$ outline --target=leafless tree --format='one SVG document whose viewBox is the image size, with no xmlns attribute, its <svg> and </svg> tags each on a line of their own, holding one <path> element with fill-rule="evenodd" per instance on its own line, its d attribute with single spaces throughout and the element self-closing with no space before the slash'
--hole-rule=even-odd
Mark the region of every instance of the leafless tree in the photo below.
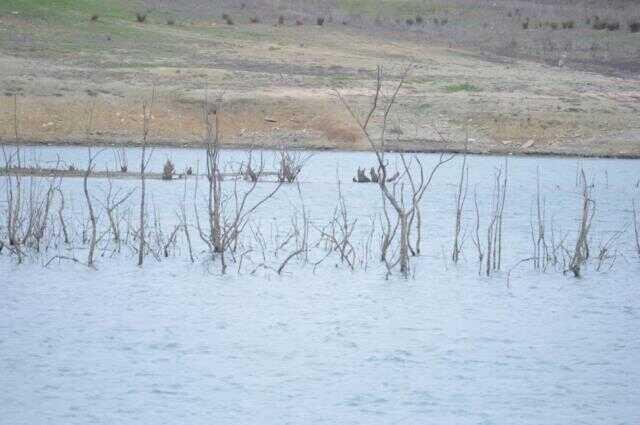
<svg viewBox="0 0 640 425">
<path fill-rule="evenodd" d="M 581 267 L 589 257 L 589 249 L 588 240 L 591 227 L 596 210 L 596 204 L 591 195 L 591 191 L 585 175 L 584 170 L 580 170 L 580 175 L 582 186 L 582 205 L 581 218 L 574 250 L 571 254 L 568 270 L 572 272 L 576 278 L 581 277 Z"/>
<path fill-rule="evenodd" d="M 303 155 L 299 152 L 291 152 L 286 145 L 283 144 L 280 149 L 279 154 L 279 160 L 278 181 L 285 183 L 292 183 L 297 179 L 298 175 L 302 169 L 305 162 L 309 159 L 311 155 Z"/>
<path fill-rule="evenodd" d="M 508 165 L 505 158 L 505 167 L 497 169 L 494 176 L 494 186 L 492 198 L 490 220 L 487 229 L 486 257 L 485 272 L 488 277 L 493 272 L 501 269 L 502 247 L 502 229 L 503 217 L 508 179 Z"/>
<path fill-rule="evenodd" d="M 635 201 L 632 201 L 632 210 L 634 227 L 635 243 L 637 253 L 640 258 L 640 219 L 638 218 L 638 214 Z"/>
<path fill-rule="evenodd" d="M 598 249 L 595 264 L 596 270 L 599 271 L 608 263 L 609 265 L 608 269 L 611 270 L 615 265 L 618 255 L 618 250 L 617 245 L 622 235 L 626 232 L 626 228 L 622 230 L 611 232 L 608 238 L 601 240 L 598 245 Z"/>
<path fill-rule="evenodd" d="M 468 190 L 468 167 L 466 163 L 466 152 L 463 157 L 458 185 L 456 195 L 456 215 L 455 219 L 453 245 L 451 258 L 454 263 L 457 264 L 459 260 L 459 256 L 462 250 L 461 232 L 462 228 L 462 216 Z"/>
<path fill-rule="evenodd" d="M 112 179 L 108 176 L 107 178 L 108 188 L 105 194 L 105 200 L 102 204 L 109 221 L 109 227 L 112 235 L 112 239 L 115 244 L 115 248 L 119 253 L 122 240 L 121 224 L 121 220 L 117 210 L 132 196 L 135 191 L 133 188 L 127 191 L 120 189 L 114 190 Z"/>
<path fill-rule="evenodd" d="M 65 218 L 64 219 L 65 198 L 62 190 L 58 186 L 57 191 L 59 196 L 58 217 L 60 223 L 61 231 L 63 235 L 63 240 L 65 244 L 70 244 L 70 239 Z"/>
<path fill-rule="evenodd" d="M 411 207 L 409 210 L 409 234 L 408 247 L 412 255 L 419 255 L 421 251 L 422 220 L 420 204 L 425 193 L 429 187 L 435 175 L 439 168 L 448 162 L 453 159 L 454 155 L 442 153 L 439 157 L 438 161 L 435 166 L 430 170 L 429 176 L 425 178 L 424 168 L 419 158 L 415 155 L 413 159 L 418 165 L 418 171 L 417 169 L 418 178 L 414 178 L 411 165 L 406 162 L 405 155 L 401 155 L 402 163 L 404 167 L 404 174 L 409 182 L 411 191 Z M 415 222 L 415 229 L 416 227 L 415 246 L 411 244 L 411 229 Z"/>
<path fill-rule="evenodd" d="M 545 230 L 545 217 L 546 211 L 544 199 L 541 197 L 540 184 L 540 170 L 537 166 L 536 173 L 536 212 L 535 217 L 533 211 L 531 212 L 530 229 L 533 251 L 532 255 L 534 268 L 536 269 L 545 268 L 546 251 Z"/>
<path fill-rule="evenodd" d="M 309 245 L 308 241 L 309 235 L 309 221 L 300 185 L 298 182 L 297 186 L 297 190 L 301 204 L 302 212 L 302 226 L 298 225 L 296 218 L 292 219 L 292 234 L 294 235 L 295 247 L 293 251 L 287 256 L 277 269 L 277 274 L 282 274 L 282 273 L 289 262 L 293 259 L 304 254 L 306 259 L 309 249 Z"/>
<path fill-rule="evenodd" d="M 239 186 L 238 179 L 234 179 L 232 189 L 223 200 L 223 177 L 220 166 L 220 156 L 222 137 L 220 122 L 223 106 L 223 92 L 218 96 L 213 110 L 209 104 L 205 91 L 205 99 L 203 109 L 203 120 L 205 124 L 205 137 L 207 161 L 207 173 L 208 187 L 207 206 L 209 226 L 208 234 L 201 228 L 197 211 L 196 212 L 196 222 L 201 239 L 208 245 L 213 257 L 219 256 L 222 272 L 226 274 L 227 264 L 226 253 L 234 256 L 238 245 L 240 236 L 249 222 L 250 216 L 261 206 L 274 196 L 281 186 L 283 182 L 278 182 L 273 189 L 252 203 L 252 198 L 264 169 L 262 158 L 256 172 L 256 179 L 249 182 L 249 187 L 243 191 Z"/>
<path fill-rule="evenodd" d="M 477 190 L 478 189 L 474 188 L 474 196 L 475 218 L 475 224 L 472 239 L 477 251 L 478 263 L 478 274 L 481 275 L 482 273 L 482 269 L 484 254 L 482 247 L 482 243 L 480 237 L 480 212 L 478 203 Z"/>
<path fill-rule="evenodd" d="M 153 103 L 155 99 L 155 86 L 152 92 L 151 100 L 143 100 L 142 110 L 143 114 L 143 128 L 142 149 L 140 163 L 140 188 L 141 186 L 140 197 L 139 226 L 138 238 L 139 236 L 138 259 L 138 266 L 142 266 L 144 262 L 145 250 L 145 237 L 146 227 L 145 223 L 146 211 L 146 170 L 152 156 L 147 154 L 147 147 Z"/>
<path fill-rule="evenodd" d="M 406 159 L 402 155 L 403 170 L 405 179 L 400 179 L 390 184 L 389 177 L 388 163 L 385 159 L 386 145 L 386 129 L 391 111 L 397 100 L 400 91 L 411 69 L 410 65 L 406 67 L 387 102 L 383 105 L 382 95 L 383 77 L 382 67 L 378 66 L 377 72 L 375 93 L 373 97 L 372 105 L 364 119 L 359 117 L 339 91 L 335 90 L 336 94 L 359 127 L 369 143 L 376 157 L 378 164 L 378 185 L 385 199 L 394 210 L 399 224 L 398 261 L 400 272 L 405 277 L 409 277 L 409 256 L 412 249 L 410 240 L 411 234 L 411 226 L 414 220 L 419 230 L 421 220 L 419 204 L 436 170 L 443 164 L 449 161 L 453 156 L 441 155 L 439 162 L 432 170 L 429 177 L 425 179 L 424 170 L 416 154 L 413 159 L 418 165 L 418 176 Z M 382 123 L 379 136 L 375 137 L 368 128 L 373 116 L 380 108 L 382 112 Z M 404 180 L 409 180 L 411 195 L 405 194 Z M 417 235 L 415 252 L 419 252 L 420 237 Z M 409 202 L 404 202 L 406 197 Z"/>
<path fill-rule="evenodd" d="M 90 229 L 89 249 L 87 259 L 87 266 L 91 268 L 95 268 L 94 257 L 96 247 L 98 238 L 97 231 L 97 218 L 93 206 L 93 204 L 89 190 L 88 183 L 88 178 L 93 171 L 95 166 L 94 162 L 96 157 L 100 152 L 93 154 L 91 153 L 91 149 L 89 149 L 89 157 L 87 167 L 83 177 L 83 190 L 89 215 Z"/>
<path fill-rule="evenodd" d="M 325 257 L 315 263 L 316 268 L 331 252 L 337 252 L 340 256 L 341 263 L 346 263 L 352 271 L 355 267 L 356 252 L 351 240 L 358 219 L 351 219 L 349 213 L 342 191 L 340 182 L 338 182 L 338 200 L 333 216 L 328 224 L 322 228 L 316 228 L 325 242 L 328 249 Z"/>
<path fill-rule="evenodd" d="M 116 159 L 120 172 L 124 173 L 128 172 L 128 162 L 126 150 L 126 146 L 122 145 L 121 147 L 115 150 L 115 155 Z"/>
</svg>

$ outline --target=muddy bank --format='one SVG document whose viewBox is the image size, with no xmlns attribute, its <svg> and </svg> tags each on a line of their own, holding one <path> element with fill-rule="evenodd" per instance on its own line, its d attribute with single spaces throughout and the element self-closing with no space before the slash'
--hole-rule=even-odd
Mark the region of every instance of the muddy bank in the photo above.
<svg viewBox="0 0 640 425">
<path fill-rule="evenodd" d="M 391 152 L 438 153 L 451 153 L 479 155 L 541 156 L 558 157 L 631 159 L 640 159 L 640 153 L 637 149 L 626 151 L 613 151 L 609 149 L 587 149 L 583 146 L 534 146 L 524 147 L 514 144 L 478 144 L 469 144 L 466 148 L 459 143 L 444 142 L 436 140 L 407 140 L 405 141 L 390 141 L 386 143 L 386 151 Z M 127 147 L 142 147 L 142 141 L 138 139 L 125 140 L 101 139 L 67 139 L 63 140 L 55 139 L 51 140 L 41 139 L 25 139 L 18 142 L 19 146 L 61 146 L 106 148 Z M 294 150 L 349 152 L 364 152 L 372 150 L 367 144 L 342 146 L 321 141 L 312 141 L 307 143 L 286 143 L 287 148 Z M 155 139 L 148 142 L 147 146 L 161 148 L 203 149 L 207 146 L 203 141 L 183 141 L 172 139 Z M 282 148 L 282 144 L 267 141 L 263 143 L 254 143 L 234 142 L 220 144 L 224 149 L 245 150 L 270 150 Z M 0 138 L 0 146 L 16 146 L 16 140 Z"/>
</svg>

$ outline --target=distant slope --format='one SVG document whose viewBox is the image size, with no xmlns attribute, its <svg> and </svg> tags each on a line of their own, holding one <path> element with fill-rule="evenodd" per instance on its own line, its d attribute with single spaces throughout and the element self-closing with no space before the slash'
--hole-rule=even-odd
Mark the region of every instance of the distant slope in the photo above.
<svg viewBox="0 0 640 425">
<path fill-rule="evenodd" d="M 366 2 L 351 2 L 343 15 L 346 26 L 335 15 L 319 26 L 311 16 L 274 9 L 261 11 L 256 7 L 267 3 L 234 3 L 191 0 L 172 3 L 162 2 L 13 0 L 0 3 L 0 94 L 0 142 L 11 143 L 15 135 L 14 116 L 18 118 L 20 140 L 38 143 L 138 143 L 140 135 L 140 104 L 156 88 L 157 97 L 154 105 L 153 140 L 157 144 L 194 145 L 202 142 L 202 105 L 207 87 L 209 99 L 224 90 L 225 103 L 222 121 L 225 143 L 231 146 L 292 146 L 308 148 L 367 149 L 368 144 L 335 95 L 336 88 L 361 112 L 369 106 L 376 66 L 384 65 L 387 89 L 396 83 L 404 66 L 414 64 L 389 123 L 389 147 L 422 151 L 464 150 L 467 131 L 471 140 L 469 148 L 476 152 L 545 153 L 581 155 L 640 156 L 640 97 L 638 79 L 628 74 L 623 79 L 586 72 L 551 62 L 535 62 L 526 57 L 501 56 L 425 38 L 460 34 L 477 7 L 461 1 L 452 3 L 457 12 L 437 9 L 438 20 L 447 15 L 448 23 L 436 25 L 424 17 L 421 26 L 383 22 L 378 26 L 365 24 L 371 15 Z M 570 36 L 593 33 L 583 25 L 580 29 L 540 33 Z M 389 1 L 380 3 L 391 11 L 402 11 L 409 4 Z M 88 109 L 95 108 L 90 137 L 86 135 Z M 637 37 L 622 31 L 593 34 L 609 37 Z M 360 24 L 355 24 L 354 10 L 362 11 Z M 145 23 L 137 22 L 136 13 L 146 14 Z M 380 126 L 380 117 L 374 117 L 372 132 Z M 279 13 L 284 15 L 284 24 L 276 26 Z M 228 14 L 233 26 L 222 20 L 222 14 Z"/>
</svg>

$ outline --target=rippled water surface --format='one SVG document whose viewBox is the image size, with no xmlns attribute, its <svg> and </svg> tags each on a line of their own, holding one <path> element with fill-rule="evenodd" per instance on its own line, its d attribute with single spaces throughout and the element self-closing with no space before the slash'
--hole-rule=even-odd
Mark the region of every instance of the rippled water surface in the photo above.
<svg viewBox="0 0 640 425">
<path fill-rule="evenodd" d="M 640 424 L 640 262 L 633 248 L 632 199 L 640 199 L 638 161 L 508 158 L 509 186 L 505 218 L 504 270 L 489 278 L 478 276 L 474 247 L 467 238 L 461 264 L 455 266 L 449 261 L 459 157 L 440 170 L 423 202 L 423 255 L 412 260 L 414 276 L 407 281 L 395 275 L 386 280 L 383 269 L 375 265 L 350 273 L 333 256 L 317 270 L 295 262 L 282 277 L 270 272 L 220 275 L 219 270 L 204 259 L 201 245 L 195 265 L 182 253 L 160 263 L 150 258 L 141 270 L 129 256 L 99 257 L 97 272 L 64 261 L 43 269 L 44 257 L 18 265 L 4 254 L 0 259 L 0 424 L 459 424 Z M 617 231 L 625 230 L 617 245 L 618 258 L 612 269 L 588 267 L 579 281 L 558 271 L 535 272 L 527 262 L 515 268 L 507 287 L 506 271 L 531 254 L 530 223 L 538 168 L 549 215 L 569 241 L 575 234 L 581 207 L 575 172 L 582 166 L 592 183 L 597 210 L 592 237 L 594 247 Z M 338 178 L 351 214 L 364 227 L 379 214 L 380 199 L 375 186 L 350 183 L 357 166 L 370 166 L 374 158 L 364 153 L 316 153 L 307 161 L 301 177 L 301 194 L 312 221 L 318 225 L 328 219 L 336 204 Z M 488 208 L 495 168 L 504 166 L 504 157 L 469 157 L 470 189 L 477 192 L 482 213 Z M 301 206 L 296 187 L 286 187 L 256 217 L 256 224 L 266 229 L 284 225 Z M 183 197 L 185 182 L 149 181 L 150 198 L 161 220 L 174 221 L 176 203 Z M 46 164 L 60 156 L 82 168 L 88 153 L 83 149 L 34 148 L 24 152 L 27 162 Z M 151 167 L 157 172 L 169 156 L 179 169 L 205 163 L 201 150 L 155 150 Z M 84 218 L 80 178 L 64 180 L 63 189 L 69 193 L 69 212 Z M 113 151 L 101 152 L 97 168 L 113 168 Z M 473 225 L 472 200 L 465 210 L 465 229 Z M 242 161 L 246 152 L 225 153 L 225 161 Z M 106 182 L 92 179 L 92 190 L 99 194 Z M 263 153 L 267 169 L 273 164 L 273 153 Z M 137 181 L 121 180 L 118 187 L 136 187 Z M 137 163 L 137 150 L 127 153 L 131 164 Z M 422 155 L 425 165 L 433 164 L 436 156 Z"/>
</svg>

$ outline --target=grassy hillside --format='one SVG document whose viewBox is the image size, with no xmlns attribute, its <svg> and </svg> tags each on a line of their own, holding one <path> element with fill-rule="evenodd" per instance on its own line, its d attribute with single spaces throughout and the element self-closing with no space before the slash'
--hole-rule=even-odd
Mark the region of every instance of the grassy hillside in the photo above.
<svg viewBox="0 0 640 425">
<path fill-rule="evenodd" d="M 114 18 L 125 19 L 129 18 L 137 3 L 136 1 L 116 0 L 10 0 L 4 0 L 0 5 L 0 14 L 9 14 L 16 12 L 23 16 L 35 19 L 48 20 L 59 22 L 74 23 L 85 20 L 95 14 L 105 18 Z"/>
<path fill-rule="evenodd" d="M 20 16 L 53 24 L 61 24 L 91 34 L 99 34 L 107 30 L 116 31 L 111 25 L 117 20 L 131 22 L 137 13 L 143 14 L 150 23 L 172 23 L 190 25 L 210 21 L 224 24 L 223 16 L 235 24 L 243 24 L 253 20 L 276 25 L 280 16 L 290 25 L 297 21 L 306 25 L 314 25 L 319 17 L 329 24 L 352 27 L 365 32 L 403 39 L 418 40 L 425 43 L 437 42 L 473 50 L 482 54 L 543 61 L 547 63 L 621 74 L 639 73 L 640 67 L 640 7 L 632 0 L 602 1 L 589 0 L 544 2 L 529 0 L 330 0 L 317 1 L 305 0 L 293 2 L 269 0 L 133 0 L 129 1 L 121 0 L 7 0 L 0 4 L 0 16 L 18 12 Z M 89 22 L 93 15 L 99 18 L 97 22 Z"/>
<path fill-rule="evenodd" d="M 390 124 L 394 147 L 406 149 L 462 149 L 467 130 L 475 142 L 474 150 L 486 152 L 548 152 L 617 155 L 640 154 L 637 79 L 626 72 L 625 80 L 584 72 L 575 67 L 559 66 L 557 53 L 552 62 L 518 52 L 528 44 L 518 41 L 508 55 L 496 54 L 508 36 L 487 35 L 502 22 L 511 22 L 513 30 L 526 9 L 508 17 L 506 5 L 531 6 L 531 2 L 499 2 L 491 9 L 485 3 L 418 1 L 385 0 L 381 1 L 343 0 L 333 3 L 289 2 L 254 2 L 197 0 L 83 1 L 10 0 L 0 3 L 0 92 L 7 95 L 0 98 L 0 141 L 13 138 L 14 94 L 18 94 L 20 133 L 22 138 L 36 142 L 79 142 L 86 138 L 83 118 L 94 101 L 96 112 L 92 138 L 94 143 L 135 142 L 140 132 L 139 111 L 141 100 L 157 88 L 154 138 L 158 143 L 193 144 L 201 139 L 200 109 L 205 87 L 212 92 L 225 91 L 225 133 L 227 144 L 272 146 L 286 143 L 303 147 L 362 149 L 368 146 L 335 97 L 333 89 L 341 89 L 347 99 L 362 110 L 368 105 L 376 66 L 383 65 L 389 88 L 407 64 L 415 65 Z M 538 29 L 513 33 L 535 42 L 534 34 L 558 37 L 608 37 L 615 42 L 639 35 L 626 30 L 598 32 L 582 24 L 577 28 L 562 30 Z M 472 36 L 484 47 L 450 41 Z M 487 28 L 481 22 L 504 13 Z M 622 49 L 638 49 L 639 43 L 627 43 Z M 399 18 L 414 15 L 411 26 Z M 136 20 L 137 13 L 147 15 L 143 23 Z M 316 24 L 315 17 L 326 17 L 322 26 Z M 610 59 L 617 50 L 607 49 Z"/>
</svg>

